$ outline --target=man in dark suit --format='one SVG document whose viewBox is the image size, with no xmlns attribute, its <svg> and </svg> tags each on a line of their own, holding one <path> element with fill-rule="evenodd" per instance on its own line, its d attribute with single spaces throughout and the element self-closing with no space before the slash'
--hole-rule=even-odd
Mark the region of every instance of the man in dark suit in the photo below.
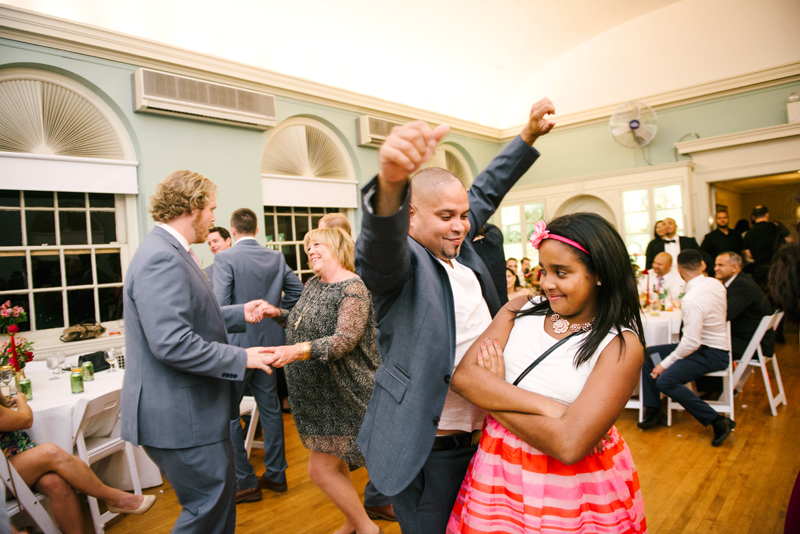
<svg viewBox="0 0 800 534">
<path fill-rule="evenodd" d="M 235 528 L 235 476 L 229 434 L 230 420 L 239 407 L 233 396 L 234 386 L 240 384 L 247 368 L 272 372 L 268 365 L 275 357 L 259 353 L 260 347 L 244 349 L 226 344 L 226 329 L 244 331 L 246 321 L 257 321 L 253 313 L 262 300 L 220 308 L 190 244 L 204 243 L 214 217 L 216 187 L 207 177 L 187 171 L 175 171 L 160 183 L 151 199 L 150 213 L 158 224 L 138 247 L 129 266 L 124 286 L 124 314 L 126 330 L 126 370 L 121 402 L 122 438 L 136 445 L 142 445 L 172 486 L 182 509 L 172 533 L 233 533 Z"/>
<path fill-rule="evenodd" d="M 715 259 L 721 254 L 725 252 L 734 252 L 738 254 L 742 251 L 744 245 L 741 236 L 738 232 L 733 231 L 728 227 L 729 219 L 728 212 L 721 210 L 715 214 L 715 220 L 717 228 L 705 236 L 701 245 L 701 249 L 708 254 L 711 258 Z"/>
<path fill-rule="evenodd" d="M 289 267 L 281 253 L 261 245 L 255 239 L 258 230 L 256 213 L 245 207 L 232 212 L 231 231 L 236 245 L 215 256 L 214 291 L 220 306 L 244 303 L 261 297 L 278 308 L 292 309 L 303 290 L 303 284 Z M 235 399 L 240 403 L 245 388 L 248 384 L 258 407 L 263 434 L 265 474 L 257 478 L 254 470 L 247 457 L 239 413 L 230 421 L 231 440 L 233 448 L 237 482 L 236 503 L 262 500 L 261 488 L 277 492 L 287 491 L 284 428 L 275 374 L 248 371 L 239 386 Z M 245 333 L 228 334 L 229 343 L 239 347 L 260 346 L 280 346 L 286 343 L 284 329 L 272 320 L 248 326 Z"/>
<path fill-rule="evenodd" d="M 209 231 L 207 242 L 212 253 L 215 257 L 220 252 L 231 247 L 231 235 L 225 228 L 219 227 L 212 227 Z M 212 284 L 213 288 L 213 272 L 214 266 L 213 263 L 203 269 L 207 277 Z"/>
<path fill-rule="evenodd" d="M 475 450 L 483 417 L 481 411 L 449 389 L 451 374 L 472 340 L 477 338 L 500 308 L 500 302 L 489 271 L 472 246 L 474 234 L 496 210 L 504 196 L 539 156 L 531 146 L 538 137 L 549 132 L 555 124 L 544 117 L 555 110 L 547 98 L 534 105 L 527 126 L 475 180 L 468 193 L 453 173 L 432 167 L 419 172 L 409 184 L 408 177 L 425 164 L 449 128 L 444 124 L 432 130 L 422 121 L 395 128 L 380 149 L 381 173 L 362 190 L 363 216 L 357 251 L 362 278 L 373 294 L 383 365 L 376 371 L 374 388 L 357 443 L 365 457 L 371 479 L 380 492 L 390 497 L 404 534 L 443 533 L 462 480 Z"/>
<path fill-rule="evenodd" d="M 662 252 L 668 252 L 672 258 L 678 258 L 680 251 L 690 249 L 701 250 L 695 239 L 691 237 L 677 236 L 677 224 L 673 218 L 666 218 L 664 221 L 664 235 L 663 239 L 655 239 L 649 242 L 646 251 L 646 269 L 651 269 L 653 261 L 656 255 Z M 711 263 L 710 258 L 703 257 L 705 262 Z"/>
</svg>

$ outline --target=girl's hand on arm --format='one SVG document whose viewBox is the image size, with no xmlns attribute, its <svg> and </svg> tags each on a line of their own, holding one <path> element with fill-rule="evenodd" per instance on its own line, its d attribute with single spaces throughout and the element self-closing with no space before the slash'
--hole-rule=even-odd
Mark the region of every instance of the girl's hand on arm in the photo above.
<svg viewBox="0 0 800 534">
<path fill-rule="evenodd" d="M 486 338 L 481 344 L 477 359 L 478 365 L 491 372 L 505 381 L 505 372 L 503 352 L 501 347 L 499 341 Z"/>
</svg>

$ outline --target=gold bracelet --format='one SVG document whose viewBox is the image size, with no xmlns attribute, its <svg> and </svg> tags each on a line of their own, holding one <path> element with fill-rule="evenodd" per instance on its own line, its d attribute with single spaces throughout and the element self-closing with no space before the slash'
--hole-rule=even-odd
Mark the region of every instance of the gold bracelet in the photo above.
<svg viewBox="0 0 800 534">
<path fill-rule="evenodd" d="M 297 360 L 302 361 L 308 360 L 311 355 L 311 342 L 304 342 L 296 345 L 297 349 Z"/>
</svg>

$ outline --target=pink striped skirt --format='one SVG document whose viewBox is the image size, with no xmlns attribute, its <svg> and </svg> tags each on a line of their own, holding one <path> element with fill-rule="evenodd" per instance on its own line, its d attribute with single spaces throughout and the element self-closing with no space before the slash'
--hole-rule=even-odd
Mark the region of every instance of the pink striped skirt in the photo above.
<svg viewBox="0 0 800 534">
<path fill-rule="evenodd" d="M 591 454 L 573 465 L 566 465 L 523 442 L 492 418 L 487 415 L 479 448 L 472 460 L 456 501 L 447 529 L 447 533 L 520 533 L 547 532 L 574 533 L 647 533 L 644 509 L 638 477 L 629 449 L 614 426 L 603 453 Z"/>
</svg>

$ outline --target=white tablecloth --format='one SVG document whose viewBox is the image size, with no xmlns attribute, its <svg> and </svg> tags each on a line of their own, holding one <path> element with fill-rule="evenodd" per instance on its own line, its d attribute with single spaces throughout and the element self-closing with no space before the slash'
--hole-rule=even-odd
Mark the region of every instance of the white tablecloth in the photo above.
<svg viewBox="0 0 800 534">
<path fill-rule="evenodd" d="M 62 373 L 57 380 L 49 380 L 51 373 L 46 367 L 45 362 L 32 361 L 26 365 L 25 374 L 31 380 L 33 397 L 29 404 L 33 412 L 34 420 L 32 428 L 26 432 L 38 443 L 52 443 L 69 452 L 73 453 L 72 434 L 72 417 L 75 406 L 80 398 L 92 399 L 107 393 L 121 389 L 125 370 L 110 373 L 106 371 L 96 373 L 94 381 L 84 382 L 84 394 L 71 394 L 70 374 L 66 372 Z M 125 490 L 131 490 L 132 486 L 123 453 L 120 451 L 109 458 L 106 465 L 99 461 L 101 469 L 105 468 L 104 482 L 113 487 Z M 160 471 L 140 446 L 134 449 L 137 468 L 142 486 L 146 488 L 161 485 L 162 481 Z M 78 356 L 67 358 L 68 363 L 77 362 Z"/>
<path fill-rule="evenodd" d="M 675 343 L 679 343 L 679 335 L 681 320 L 681 314 L 680 309 L 668 312 L 661 311 L 657 316 L 652 315 L 648 312 L 642 314 L 645 338 L 649 347 L 660 345 Z"/>
</svg>

